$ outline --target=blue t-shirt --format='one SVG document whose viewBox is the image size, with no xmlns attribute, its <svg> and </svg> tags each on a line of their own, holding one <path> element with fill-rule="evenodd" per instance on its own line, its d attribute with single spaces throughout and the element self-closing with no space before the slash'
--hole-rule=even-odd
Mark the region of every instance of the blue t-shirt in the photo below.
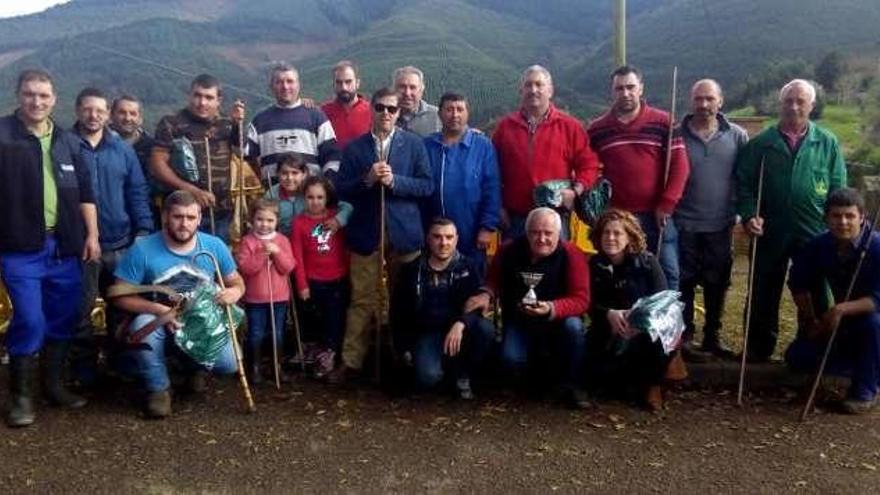
<svg viewBox="0 0 880 495">
<path fill-rule="evenodd" d="M 201 251 L 211 252 L 216 258 L 224 278 L 233 273 L 237 269 L 228 246 L 219 238 L 203 232 L 196 232 L 196 247 L 189 253 L 182 255 L 173 252 L 166 246 L 161 231 L 137 239 L 120 262 L 114 273 L 117 278 L 133 284 L 167 285 L 179 293 L 185 294 L 194 289 L 200 282 L 215 282 L 215 269 L 212 262 L 208 256 L 198 256 L 194 261 L 192 256 Z"/>
</svg>

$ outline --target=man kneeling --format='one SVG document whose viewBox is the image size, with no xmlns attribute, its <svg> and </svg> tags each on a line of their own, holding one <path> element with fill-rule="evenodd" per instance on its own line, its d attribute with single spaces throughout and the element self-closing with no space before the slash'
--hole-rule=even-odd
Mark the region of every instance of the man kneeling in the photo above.
<svg viewBox="0 0 880 495">
<path fill-rule="evenodd" d="M 585 328 L 582 318 L 589 305 L 589 271 L 584 254 L 573 244 L 567 241 L 560 241 L 561 219 L 558 213 L 549 208 L 535 208 L 526 217 L 526 235 L 504 246 L 491 263 L 486 291 L 472 297 L 466 306 L 466 310 L 489 307 L 492 296 L 500 297 L 503 325 L 502 360 L 515 380 L 528 365 L 532 365 L 541 354 L 549 354 L 547 361 L 557 367 L 564 399 L 574 408 L 586 408 L 590 405 L 583 390 L 585 346 Z"/>
<path fill-rule="evenodd" d="M 874 406 L 880 384 L 880 274 L 880 235 L 864 224 L 864 201 L 855 189 L 841 188 L 829 194 L 825 209 L 825 220 L 829 230 L 811 240 L 794 259 L 789 278 L 789 285 L 798 309 L 799 332 L 797 337 L 786 352 L 788 365 L 797 370 L 808 371 L 817 368 L 832 331 L 838 326 L 838 332 L 829 358 L 828 369 L 830 373 L 851 375 L 851 384 L 846 398 L 840 405 L 843 411 L 852 414 L 866 412 Z M 817 301 L 822 301 L 826 287 L 830 287 L 835 302 L 830 308 L 820 307 Z M 867 250 L 848 301 L 846 296 L 863 250 Z"/>
<path fill-rule="evenodd" d="M 114 272 L 117 283 L 167 286 L 179 294 L 187 294 L 203 283 L 214 283 L 215 268 L 210 257 L 197 254 L 206 252 L 212 254 L 217 261 L 227 288 L 217 292 L 216 303 L 224 305 L 234 304 L 244 293 L 244 283 L 237 271 L 230 251 L 220 238 L 197 230 L 201 220 L 201 208 L 192 193 L 180 190 L 168 195 L 162 207 L 162 231 L 137 239 Z M 171 414 L 170 382 L 165 360 L 166 346 L 171 344 L 170 332 L 181 327 L 179 321 L 173 319 L 164 327 L 151 332 L 140 342 L 146 346 L 132 351 L 138 377 L 143 379 L 147 394 L 146 413 L 151 417 L 162 418 Z M 135 295 L 114 298 L 114 304 L 123 310 L 137 315 L 129 327 L 129 333 L 136 332 L 171 310 L 171 302 L 158 297 L 151 299 Z M 215 374 L 231 374 L 237 370 L 231 339 L 222 349 L 211 369 Z M 193 372 L 190 383 L 194 392 L 203 391 L 203 369 L 188 357 L 181 358 Z"/>
<path fill-rule="evenodd" d="M 481 364 L 493 340 L 495 327 L 481 315 L 479 310 L 464 312 L 465 301 L 480 290 L 482 277 L 474 262 L 457 252 L 458 235 L 455 224 L 447 218 L 436 218 L 429 224 L 426 242 L 429 251 L 403 266 L 400 270 L 391 303 L 391 318 L 396 337 L 400 342 L 400 350 L 411 353 L 418 387 L 423 390 L 434 387 L 443 379 L 445 362 L 450 375 L 455 379 L 456 389 L 462 399 L 474 398 L 470 383 L 471 371 Z"/>
</svg>

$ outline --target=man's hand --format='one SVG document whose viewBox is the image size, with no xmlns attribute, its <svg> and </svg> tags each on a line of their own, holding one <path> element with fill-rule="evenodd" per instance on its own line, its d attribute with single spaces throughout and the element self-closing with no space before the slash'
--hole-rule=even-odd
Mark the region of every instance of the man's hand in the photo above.
<svg viewBox="0 0 880 495">
<path fill-rule="evenodd" d="M 575 190 L 571 189 L 562 189 L 560 192 L 562 200 L 562 207 L 571 212 L 574 208 L 575 201 L 577 194 Z"/>
<path fill-rule="evenodd" d="M 489 294 L 485 292 L 481 292 L 471 297 L 465 302 L 464 311 L 466 314 L 478 309 L 485 314 L 488 311 L 491 304 L 491 298 Z"/>
<path fill-rule="evenodd" d="M 300 99 L 302 106 L 308 109 L 318 108 L 317 107 L 317 106 L 314 99 L 306 97 L 300 97 Z"/>
<path fill-rule="evenodd" d="M 381 181 L 384 183 L 383 178 L 391 175 L 391 168 L 387 161 L 378 161 L 373 164 L 368 174 L 367 179 L 368 183 L 373 184 L 376 182 Z"/>
<path fill-rule="evenodd" d="M 763 235 L 764 218 L 756 216 L 749 219 L 744 225 L 746 232 L 750 235 L 754 237 L 758 237 Z"/>
<path fill-rule="evenodd" d="M 521 304 L 520 307 L 521 311 L 527 315 L 535 317 L 546 317 L 550 315 L 552 310 L 552 304 L 547 301 L 538 301 L 533 305 L 529 305 Z"/>
<path fill-rule="evenodd" d="M 629 312 L 628 310 L 609 310 L 607 313 L 607 318 L 613 333 L 625 339 L 628 339 L 632 337 L 636 334 L 636 329 L 632 328 L 627 320 Z"/>
<path fill-rule="evenodd" d="M 465 327 L 464 323 L 458 321 L 453 324 L 446 336 L 443 347 L 444 353 L 449 356 L 455 356 L 460 352 L 463 333 Z"/>
<path fill-rule="evenodd" d="M 824 313 L 819 321 L 819 329 L 820 331 L 817 337 L 822 337 L 824 338 L 829 337 L 833 330 L 838 327 L 843 316 L 843 313 L 840 308 L 840 305 L 834 305 Z"/>
<path fill-rule="evenodd" d="M 244 101 L 240 99 L 236 99 L 232 106 L 230 113 L 230 119 L 238 123 L 241 125 L 244 121 L 246 114 L 246 109 Z"/>
<path fill-rule="evenodd" d="M 668 213 L 663 212 L 659 210 L 655 210 L 655 221 L 658 228 L 661 229 L 665 228 L 666 225 L 670 216 Z"/>
<path fill-rule="evenodd" d="M 340 230 L 342 227 L 340 223 L 336 217 L 333 217 L 323 222 L 324 228 L 329 230 L 330 232 L 334 233 Z"/>
<path fill-rule="evenodd" d="M 478 232 L 476 240 L 476 245 L 477 249 L 482 251 L 486 251 L 491 243 L 494 236 L 495 236 L 495 232 L 484 228 L 480 228 Z"/>
<path fill-rule="evenodd" d="M 299 295 L 300 299 L 304 301 L 308 301 L 310 298 L 310 289 L 308 288 L 302 289 L 304 290 L 299 291 Z"/>
<path fill-rule="evenodd" d="M 96 261 L 100 259 L 101 255 L 101 250 L 97 235 L 88 235 L 85 240 L 85 243 L 82 256 L 82 261 Z"/>
<path fill-rule="evenodd" d="M 201 208 L 210 208 L 216 206 L 216 198 L 214 194 L 210 192 L 194 187 L 190 192 L 194 195 L 196 200 Z"/>
<path fill-rule="evenodd" d="M 236 303 L 240 299 L 243 294 L 241 290 L 237 287 L 228 287 L 225 289 L 223 289 L 218 292 L 215 297 L 215 301 L 220 304 L 227 305 L 231 305 Z"/>
</svg>

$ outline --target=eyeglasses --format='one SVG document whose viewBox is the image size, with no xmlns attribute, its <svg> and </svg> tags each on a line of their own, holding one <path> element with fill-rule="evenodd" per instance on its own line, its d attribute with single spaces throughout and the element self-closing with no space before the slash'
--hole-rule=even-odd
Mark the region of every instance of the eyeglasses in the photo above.
<svg viewBox="0 0 880 495">
<path fill-rule="evenodd" d="M 373 105 L 374 112 L 378 113 L 384 113 L 386 112 L 392 114 L 396 114 L 400 107 L 393 105 L 386 105 L 381 103 L 377 103 Z"/>
</svg>

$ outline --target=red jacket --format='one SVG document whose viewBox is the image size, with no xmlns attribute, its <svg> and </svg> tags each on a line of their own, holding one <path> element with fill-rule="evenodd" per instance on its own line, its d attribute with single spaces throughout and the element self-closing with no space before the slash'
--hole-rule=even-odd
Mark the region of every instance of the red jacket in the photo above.
<svg viewBox="0 0 880 495">
<path fill-rule="evenodd" d="M 277 232 L 275 236 L 271 241 L 278 245 L 281 251 L 272 256 L 272 264 L 271 277 L 267 268 L 268 257 L 263 248 L 263 241 L 251 233 L 242 238 L 236 257 L 239 269 L 245 282 L 246 288 L 242 301 L 249 303 L 285 302 L 289 300 L 290 294 L 289 275 L 296 265 L 288 238 Z M 272 286 L 272 302 L 269 296 L 269 282 Z"/>
<path fill-rule="evenodd" d="M 502 185 L 502 206 L 511 213 L 525 216 L 533 207 L 533 191 L 536 186 L 548 180 L 568 179 L 580 183 L 587 188 L 592 186 L 598 175 L 598 160 L 591 148 L 589 138 L 580 122 L 551 104 L 546 119 L 538 125 L 534 134 L 530 133 L 528 123 L 521 111 L 512 112 L 500 120 L 492 137 L 497 153 Z"/>
<path fill-rule="evenodd" d="M 342 104 L 335 100 L 328 101 L 321 105 L 321 109 L 330 121 L 335 133 L 337 144 L 340 150 L 344 150 L 348 143 L 357 137 L 370 131 L 372 123 L 372 113 L 369 100 L 362 95 L 358 94 L 356 102 L 350 110 Z"/>
<path fill-rule="evenodd" d="M 635 213 L 642 213 L 658 210 L 671 215 L 682 196 L 689 172 L 689 159 L 679 130 L 673 131 L 672 156 L 667 184 L 663 187 L 670 116 L 665 112 L 648 106 L 643 102 L 638 116 L 631 123 L 623 124 L 610 112 L 602 115 L 589 125 L 588 131 L 592 145 L 603 165 L 603 174 L 614 186 L 610 205 Z"/>
</svg>

